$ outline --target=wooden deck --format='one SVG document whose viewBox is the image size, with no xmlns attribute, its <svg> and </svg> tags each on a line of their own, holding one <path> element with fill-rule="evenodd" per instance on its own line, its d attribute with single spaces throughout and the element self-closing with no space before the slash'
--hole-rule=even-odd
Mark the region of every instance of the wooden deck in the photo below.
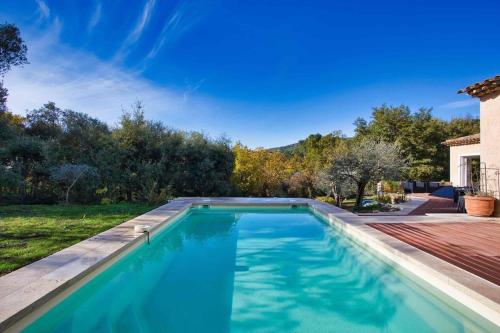
<svg viewBox="0 0 500 333">
<path fill-rule="evenodd" d="M 445 198 L 434 196 L 427 194 L 411 194 L 414 196 L 418 196 L 418 197 L 427 199 L 428 201 L 423 204 L 408 214 L 411 215 L 425 215 L 428 213 L 457 213 L 457 208 L 454 204 L 453 199 Z"/>
<path fill-rule="evenodd" d="M 387 234 L 450 263 L 500 286 L 500 223 L 492 222 L 445 222 L 443 223 L 369 223 L 368 225 Z"/>
</svg>

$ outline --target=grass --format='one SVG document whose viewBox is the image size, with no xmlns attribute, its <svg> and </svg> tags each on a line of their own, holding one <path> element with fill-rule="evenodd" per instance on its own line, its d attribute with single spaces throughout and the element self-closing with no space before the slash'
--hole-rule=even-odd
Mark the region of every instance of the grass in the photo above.
<svg viewBox="0 0 500 333">
<path fill-rule="evenodd" d="M 81 241 L 86 239 L 154 208 L 145 204 L 124 203 L 105 205 L 12 205 L 0 206 L 0 276 L 5 274 Z"/>
</svg>

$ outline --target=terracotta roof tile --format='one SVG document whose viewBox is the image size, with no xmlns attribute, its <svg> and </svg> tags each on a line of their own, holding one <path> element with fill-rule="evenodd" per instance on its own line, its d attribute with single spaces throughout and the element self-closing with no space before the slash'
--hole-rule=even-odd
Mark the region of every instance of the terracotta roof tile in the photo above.
<svg viewBox="0 0 500 333">
<path fill-rule="evenodd" d="M 462 89 L 457 92 L 460 93 L 466 93 L 471 96 L 480 97 L 493 93 L 500 90 L 500 75 L 496 75 L 496 76 L 474 84 Z"/>
<path fill-rule="evenodd" d="M 451 139 L 444 141 L 443 144 L 449 146 L 457 146 L 475 144 L 480 143 L 480 135 L 478 132 L 477 134 Z"/>
</svg>

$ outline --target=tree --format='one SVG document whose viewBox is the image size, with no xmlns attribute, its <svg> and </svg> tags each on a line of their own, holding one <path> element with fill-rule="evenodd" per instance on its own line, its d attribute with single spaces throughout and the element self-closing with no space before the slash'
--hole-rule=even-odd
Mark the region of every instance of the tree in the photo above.
<svg viewBox="0 0 500 333">
<path fill-rule="evenodd" d="M 352 195 L 356 194 L 355 189 L 351 180 L 340 173 L 336 173 L 332 172 L 332 168 L 327 168 L 329 169 L 322 170 L 317 173 L 314 180 L 314 185 L 316 189 L 324 193 L 328 196 L 332 196 L 335 200 L 335 204 L 341 208 L 343 200 Z"/>
<path fill-rule="evenodd" d="M 353 124 L 355 127 L 355 133 L 357 137 L 362 137 L 367 135 L 368 133 L 368 125 L 367 121 L 363 118 L 362 117 L 358 117 L 354 122 Z"/>
<path fill-rule="evenodd" d="M 305 172 L 297 171 L 289 178 L 288 183 L 288 194 L 294 197 L 312 197 L 313 189 L 313 180 Z"/>
<path fill-rule="evenodd" d="M 21 37 L 19 29 L 15 25 L 6 23 L 4 24 L 0 24 L 0 75 L 2 76 L 14 66 L 21 66 L 28 63 L 26 55 L 27 51 L 27 47 Z"/>
<path fill-rule="evenodd" d="M 28 63 L 26 55 L 27 51 L 27 48 L 24 42 L 20 36 L 20 31 L 15 25 L 6 23 L 4 24 L 0 24 L 0 77 L 3 77 L 13 66 L 21 66 Z M 8 93 L 7 89 L 3 85 L 3 80 L 0 80 L 0 112 L 4 112 L 8 110 L 6 104 Z"/>
<path fill-rule="evenodd" d="M 0 114 L 8 111 L 7 104 L 8 91 L 3 85 L 3 81 L 0 81 Z"/>
<path fill-rule="evenodd" d="M 58 150 L 58 159 L 68 161 L 75 163 L 83 163 L 95 165 L 101 164 L 98 158 L 100 151 L 107 148 L 110 144 L 110 130 L 106 124 L 85 114 L 69 110 L 65 110 L 61 112 L 59 121 L 61 129 L 58 142 L 60 147 Z"/>
<path fill-rule="evenodd" d="M 368 124 L 364 119 L 358 118 L 355 122 L 356 142 L 368 139 L 377 142 L 383 141 L 396 143 L 400 147 L 401 155 L 409 162 L 404 171 L 404 177 L 408 179 L 425 181 L 447 179 L 449 168 L 449 149 L 441 143 L 447 139 L 478 133 L 479 129 L 479 120 L 471 117 L 459 118 L 446 121 L 433 117 L 431 108 L 421 108 L 413 114 L 407 106 L 401 105 L 396 107 L 383 105 L 373 108 L 371 120 Z"/>
<path fill-rule="evenodd" d="M 63 132 L 61 119 L 64 112 L 53 102 L 48 102 L 38 109 L 33 110 L 27 113 L 26 119 L 27 133 L 32 136 L 36 136 L 44 140 L 54 139 L 58 139 Z"/>
<path fill-rule="evenodd" d="M 397 142 L 406 135 L 407 131 L 411 124 L 411 112 L 408 106 L 402 105 L 397 107 L 384 105 L 373 108 L 372 119 L 368 128 L 368 134 L 371 140 L 390 142 Z"/>
<path fill-rule="evenodd" d="M 290 159 L 289 159 L 282 153 L 278 151 L 267 150 L 262 148 L 258 148 L 253 150 L 239 144 L 236 144 L 233 148 L 235 156 L 235 164 L 231 179 L 234 185 L 243 195 L 272 197 L 273 196 L 284 196 L 286 192 L 286 184 L 291 176 L 296 170 Z"/>
<path fill-rule="evenodd" d="M 120 120 L 119 126 L 112 132 L 113 139 L 117 144 L 117 150 L 116 154 L 118 159 L 116 162 L 121 171 L 120 176 L 119 185 L 123 193 L 128 201 L 136 200 L 143 195 L 140 194 L 143 189 L 141 182 L 145 169 L 142 167 L 146 164 L 153 164 L 161 160 L 161 144 L 165 135 L 165 127 L 159 122 L 155 122 L 147 120 L 144 115 L 144 107 L 142 102 L 137 101 L 131 108 L 131 112 L 124 112 Z"/>
<path fill-rule="evenodd" d="M 446 122 L 432 116 L 432 109 L 422 108 L 411 115 L 411 123 L 407 130 L 406 134 L 400 137 L 399 142 L 402 154 L 408 161 L 408 166 L 405 170 L 404 175 L 406 179 L 427 181 L 443 179 L 448 167 L 448 148 L 441 143 L 446 140 Z"/>
<path fill-rule="evenodd" d="M 96 183 L 93 181 L 98 175 L 96 169 L 88 165 L 82 164 L 65 164 L 59 167 L 55 167 L 51 169 L 51 180 L 60 183 L 64 187 L 65 191 L 65 203 L 69 205 L 69 197 L 71 189 L 76 185 L 79 180 L 86 178 L 91 181 L 89 183 L 90 187 Z"/>
<path fill-rule="evenodd" d="M 356 187 L 356 207 L 360 207 L 364 194 L 366 186 L 370 181 L 377 180 L 398 178 L 406 164 L 401 157 L 400 150 L 396 144 L 383 142 L 375 142 L 371 140 L 364 140 L 339 156 L 335 159 L 334 164 L 331 170 L 332 179 L 348 180 L 354 183 Z"/>
<path fill-rule="evenodd" d="M 345 148 L 345 139 L 341 132 L 342 131 L 336 131 L 326 135 L 316 134 L 308 136 L 305 140 L 300 140 L 293 151 L 293 155 L 300 157 L 302 163 L 301 170 L 307 174 L 307 176 L 312 178 L 315 173 L 326 168 L 330 165 L 332 158 L 337 150 Z"/>
</svg>

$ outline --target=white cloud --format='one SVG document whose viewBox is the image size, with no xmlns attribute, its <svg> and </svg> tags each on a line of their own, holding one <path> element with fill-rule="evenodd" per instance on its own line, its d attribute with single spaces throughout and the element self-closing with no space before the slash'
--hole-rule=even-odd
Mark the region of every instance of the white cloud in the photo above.
<svg viewBox="0 0 500 333">
<path fill-rule="evenodd" d="M 115 56 L 115 60 L 120 60 L 124 58 L 128 53 L 130 48 L 134 43 L 138 41 L 141 36 L 151 17 L 153 9 L 155 5 L 156 1 L 154 0 L 147 0 L 144 6 L 142 13 L 137 22 L 134 28 L 131 32 L 127 37 L 119 50 Z"/>
<path fill-rule="evenodd" d="M 181 36 L 184 32 L 188 30 L 197 22 L 196 13 L 190 2 L 186 1 L 181 1 L 170 16 L 166 19 L 160 34 L 151 50 L 146 57 L 148 59 L 154 58 L 167 42 L 172 42 Z M 188 12 L 190 15 L 189 19 L 187 16 Z"/>
<path fill-rule="evenodd" d="M 38 6 L 38 10 L 40 17 L 40 19 L 47 19 L 50 15 L 50 10 L 47 4 L 44 0 L 36 0 L 36 2 Z"/>
<path fill-rule="evenodd" d="M 155 0 L 148 0 L 145 5 L 141 16 L 134 29 L 127 39 L 130 43 L 132 43 L 138 40 L 141 35 L 151 16 L 151 14 L 155 4 Z"/>
<path fill-rule="evenodd" d="M 479 101 L 476 99 L 470 98 L 470 99 L 458 101 L 451 102 L 441 105 L 440 108 L 449 109 L 456 109 L 465 108 L 471 106 L 479 105 Z"/>
<path fill-rule="evenodd" d="M 28 38 L 30 64 L 9 72 L 5 78 L 5 85 L 9 90 L 8 106 L 13 112 L 24 114 L 26 110 L 37 108 L 49 101 L 54 101 L 58 106 L 86 113 L 112 124 L 119 118 L 123 107 L 127 108 L 137 100 L 141 100 L 145 103 L 147 117 L 155 119 L 168 119 L 169 126 L 186 127 L 194 115 L 199 116 L 207 115 L 213 107 L 213 102 L 199 96 L 192 96 L 194 91 L 189 87 L 190 91 L 186 94 L 183 89 L 178 90 L 160 86 L 143 78 L 136 72 L 126 70 L 115 65 L 100 60 L 88 53 L 74 50 L 59 44 L 57 35 L 60 28 L 59 24 L 55 24 L 43 36 L 33 39 Z"/>
<path fill-rule="evenodd" d="M 190 95 L 194 94 L 203 84 L 206 80 L 204 78 L 193 84 L 192 84 L 188 82 L 190 81 L 186 80 L 186 88 L 183 94 L 183 100 L 186 101 L 189 99 Z"/>
<path fill-rule="evenodd" d="M 99 2 L 96 7 L 94 12 L 88 24 L 87 30 L 90 31 L 98 24 L 101 18 L 102 12 L 102 4 Z"/>
</svg>

